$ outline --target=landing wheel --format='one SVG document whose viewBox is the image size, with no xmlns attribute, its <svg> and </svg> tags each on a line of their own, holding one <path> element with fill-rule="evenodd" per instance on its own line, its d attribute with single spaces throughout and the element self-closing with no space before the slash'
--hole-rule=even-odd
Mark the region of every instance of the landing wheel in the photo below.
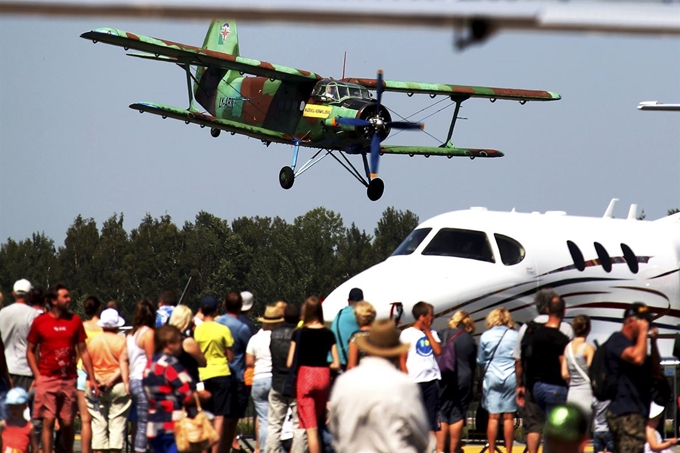
<svg viewBox="0 0 680 453">
<path fill-rule="evenodd" d="M 367 191 L 368 198 L 372 201 L 376 201 L 380 199 L 383 194 L 384 190 L 384 182 L 379 178 L 375 178 L 370 181 L 368 186 Z"/>
<path fill-rule="evenodd" d="M 216 138 L 220 136 L 221 130 L 216 128 L 211 128 L 211 130 L 210 132 L 212 137 Z"/>
<path fill-rule="evenodd" d="M 294 182 L 294 173 L 291 167 L 286 166 L 281 169 L 279 176 L 279 180 L 280 184 L 283 189 L 289 189 L 293 186 Z"/>
</svg>

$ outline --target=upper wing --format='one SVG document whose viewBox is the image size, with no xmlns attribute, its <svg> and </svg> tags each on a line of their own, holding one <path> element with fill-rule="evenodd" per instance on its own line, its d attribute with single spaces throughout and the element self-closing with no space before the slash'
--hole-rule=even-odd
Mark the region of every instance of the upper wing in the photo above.
<svg viewBox="0 0 680 453">
<path fill-rule="evenodd" d="M 460 157 L 471 157 L 469 158 L 482 157 L 488 158 L 497 157 L 503 157 L 503 153 L 497 150 L 491 149 L 457 148 L 450 144 L 444 147 L 405 146 L 399 146 L 387 145 L 381 146 L 380 150 L 381 154 L 406 154 L 412 157 L 414 155 L 423 155 L 427 157 L 434 155 L 446 156 L 450 158 L 455 156 Z"/>
<path fill-rule="evenodd" d="M 286 143 L 291 143 L 295 140 L 291 135 L 260 127 L 218 118 L 214 116 L 160 104 L 143 102 L 131 104 L 129 108 L 158 115 L 164 118 L 169 117 L 175 119 L 182 120 L 187 123 L 192 123 L 237 133 L 271 142 Z"/>
<path fill-rule="evenodd" d="M 260 76 L 295 82 L 305 82 L 322 79 L 320 75 L 311 72 L 228 54 L 198 47 L 167 41 L 110 28 L 99 28 L 82 34 L 81 38 L 88 39 L 121 47 L 138 50 L 150 54 L 148 58 L 200 66 L 215 66 Z"/>
<path fill-rule="evenodd" d="M 465 97 L 478 97 L 494 99 L 516 100 L 521 101 L 548 101 L 561 99 L 560 95 L 556 93 L 547 91 L 470 86 L 429 83 L 384 80 L 384 90 L 407 93 L 411 94 L 416 93 L 420 93 L 434 95 L 449 95 Z M 377 85 L 377 79 L 353 78 L 345 78 L 344 81 L 364 86 L 370 89 L 376 89 Z"/>
</svg>

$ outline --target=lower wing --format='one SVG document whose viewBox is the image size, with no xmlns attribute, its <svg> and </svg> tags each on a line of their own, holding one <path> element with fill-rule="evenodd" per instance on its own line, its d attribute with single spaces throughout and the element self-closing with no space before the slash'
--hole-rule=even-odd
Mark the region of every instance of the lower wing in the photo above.
<svg viewBox="0 0 680 453">
<path fill-rule="evenodd" d="M 431 155 L 453 157 L 468 157 L 473 158 L 480 157 L 487 158 L 504 157 L 503 153 L 497 150 L 491 149 L 461 148 L 454 147 L 450 145 L 439 147 L 409 146 L 399 146 L 383 145 L 380 150 L 381 154 L 405 154 L 410 156 L 419 155 L 423 155 L 428 158 Z"/>
<path fill-rule="evenodd" d="M 191 123 L 236 133 L 271 142 L 285 143 L 289 144 L 293 142 L 294 138 L 292 135 L 242 123 L 218 118 L 210 115 L 155 103 L 142 102 L 132 104 L 128 107 L 132 109 L 150 113 L 167 118 L 167 117 Z"/>
</svg>

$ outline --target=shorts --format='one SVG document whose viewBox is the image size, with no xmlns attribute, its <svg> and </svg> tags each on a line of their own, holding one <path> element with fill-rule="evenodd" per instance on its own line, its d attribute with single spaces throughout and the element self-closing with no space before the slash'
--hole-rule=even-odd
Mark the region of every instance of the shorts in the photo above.
<svg viewBox="0 0 680 453">
<path fill-rule="evenodd" d="M 463 426 L 465 426 L 467 417 L 466 417 L 468 406 L 462 402 L 446 399 L 442 399 L 440 402 L 440 419 L 441 423 L 452 424 L 463 421 Z"/>
<path fill-rule="evenodd" d="M 420 389 L 421 396 L 430 426 L 430 431 L 440 431 L 440 425 L 439 412 L 440 406 L 439 389 L 439 385 L 437 380 L 426 382 L 419 382 L 418 385 Z"/>
<path fill-rule="evenodd" d="M 252 386 L 246 386 L 244 382 L 239 380 L 232 374 L 231 383 L 231 402 L 230 411 L 226 418 L 238 418 L 236 419 L 244 418 L 248 407 Z"/>
<path fill-rule="evenodd" d="M 633 413 L 629 413 L 621 415 L 614 414 L 608 409 L 606 415 L 607 423 L 614 442 L 614 448 L 617 453 L 635 453 L 644 451 L 644 447 L 646 440 L 646 430 L 647 418 L 639 414 Z"/>
<path fill-rule="evenodd" d="M 231 412 L 232 399 L 231 376 L 221 376 L 213 378 L 207 379 L 203 381 L 205 390 L 211 393 L 211 399 L 204 404 L 204 409 L 212 413 L 217 416 L 229 416 Z"/>
<path fill-rule="evenodd" d="M 538 404 L 534 400 L 532 395 L 528 388 L 525 389 L 525 402 L 524 406 L 520 411 L 523 421 L 522 421 L 525 433 L 537 433 L 542 434 L 545 423 L 545 417 Z"/>
<path fill-rule="evenodd" d="M 596 431 L 593 436 L 593 452 L 596 453 L 605 451 L 605 447 L 608 452 L 614 452 L 614 445 L 612 437 L 610 431 Z"/>
<path fill-rule="evenodd" d="M 11 374 L 12 381 L 14 387 L 20 387 L 29 392 L 34 379 L 33 380 L 33 376 L 28 376 Z"/>
<path fill-rule="evenodd" d="M 85 392 L 86 390 L 87 374 L 84 370 L 78 369 L 77 372 L 77 385 L 76 387 L 77 391 L 81 391 Z"/>
<path fill-rule="evenodd" d="M 62 420 L 71 421 L 73 420 L 77 411 L 77 401 L 76 378 L 70 379 L 63 379 L 59 377 L 52 377 L 38 376 L 35 382 L 35 393 L 33 417 L 38 419 L 47 418 L 58 418 Z"/>
</svg>

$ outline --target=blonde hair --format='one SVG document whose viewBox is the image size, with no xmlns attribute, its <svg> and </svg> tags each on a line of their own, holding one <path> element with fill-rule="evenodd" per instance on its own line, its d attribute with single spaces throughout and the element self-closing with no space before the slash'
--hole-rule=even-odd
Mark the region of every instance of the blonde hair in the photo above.
<svg viewBox="0 0 680 453">
<path fill-rule="evenodd" d="M 376 311 L 373 305 L 366 301 L 360 301 L 355 305 L 354 310 L 357 321 L 359 327 L 363 327 L 372 324 L 376 317 Z"/>
<path fill-rule="evenodd" d="M 504 307 L 500 307 L 493 310 L 487 315 L 486 320 L 486 324 L 487 328 L 498 326 L 505 326 L 511 329 L 515 329 L 515 324 L 513 319 L 509 311 Z"/>
<path fill-rule="evenodd" d="M 468 312 L 461 310 L 454 313 L 454 314 L 450 319 L 448 323 L 448 327 L 452 329 L 458 328 L 460 326 L 469 333 L 475 333 L 475 324 Z"/>
<path fill-rule="evenodd" d="M 169 320 L 169 324 L 178 328 L 182 333 L 186 332 L 189 328 L 191 324 L 193 318 L 193 314 L 192 310 L 185 305 L 177 305 L 173 310 L 172 314 Z"/>
</svg>

